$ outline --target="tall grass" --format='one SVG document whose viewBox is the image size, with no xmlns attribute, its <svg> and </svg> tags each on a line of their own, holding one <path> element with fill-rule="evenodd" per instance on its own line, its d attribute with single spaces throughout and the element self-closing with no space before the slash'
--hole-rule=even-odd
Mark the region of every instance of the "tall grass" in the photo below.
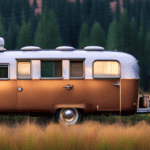
<svg viewBox="0 0 150 150">
<path fill-rule="evenodd" d="M 108 149 L 111 150 L 113 149 L 118 150 L 122 149 L 123 150 L 131 149 L 135 150 L 136 149 L 140 150 L 146 149 L 150 147 L 150 128 L 149 123 L 150 117 L 132 116 L 125 117 L 121 117 L 121 121 L 119 121 L 119 116 L 111 116 L 107 117 L 103 116 L 94 116 L 92 121 L 90 116 L 81 123 L 68 126 L 61 123 L 57 123 L 53 120 L 48 123 L 43 125 L 43 121 L 39 122 L 38 118 L 20 117 L 18 117 L 13 117 L 17 120 L 12 123 L 8 119 L 11 117 L 6 117 L 4 122 L 1 118 L 0 129 L 0 150 L 26 150 L 26 149 L 30 150 L 34 149 L 35 150 L 53 150 L 62 149 L 62 150 L 66 149 L 75 150 L 75 149 L 80 150 L 80 149 L 84 150 L 100 150 L 98 149 L 104 150 Z M 10 120 L 13 120 L 12 116 L 11 118 Z M 144 119 L 147 120 L 147 121 L 142 120 Z"/>
</svg>

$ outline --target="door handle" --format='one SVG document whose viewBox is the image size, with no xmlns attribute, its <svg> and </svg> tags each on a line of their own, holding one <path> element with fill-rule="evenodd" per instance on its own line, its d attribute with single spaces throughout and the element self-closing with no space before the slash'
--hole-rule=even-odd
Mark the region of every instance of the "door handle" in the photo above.
<svg viewBox="0 0 150 150">
<path fill-rule="evenodd" d="M 69 86 L 69 83 L 68 85 L 63 88 L 67 88 L 69 91 L 70 89 L 71 88 L 74 86 Z"/>
<path fill-rule="evenodd" d="M 120 86 L 120 82 L 116 83 L 118 84 L 114 84 L 112 85 L 119 86 Z"/>
</svg>

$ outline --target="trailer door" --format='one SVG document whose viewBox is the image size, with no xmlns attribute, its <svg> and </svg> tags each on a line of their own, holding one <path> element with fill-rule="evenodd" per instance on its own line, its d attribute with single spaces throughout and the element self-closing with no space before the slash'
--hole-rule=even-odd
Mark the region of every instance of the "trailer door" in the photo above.
<svg viewBox="0 0 150 150">
<path fill-rule="evenodd" d="M 92 86 L 94 99 L 93 100 L 95 104 L 98 104 L 97 109 L 100 111 L 119 111 L 120 109 L 120 88 L 120 74 L 121 76 L 120 69 L 120 64 L 118 61 L 104 60 L 98 60 L 93 62 L 93 74 L 94 82 L 93 80 L 94 85 Z"/>
</svg>

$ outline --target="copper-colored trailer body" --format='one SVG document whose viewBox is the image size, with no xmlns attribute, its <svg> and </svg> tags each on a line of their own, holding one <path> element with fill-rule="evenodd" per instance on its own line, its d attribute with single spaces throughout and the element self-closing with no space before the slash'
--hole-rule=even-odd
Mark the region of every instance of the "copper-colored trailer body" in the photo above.
<svg viewBox="0 0 150 150">
<path fill-rule="evenodd" d="M 0 93 L 1 97 L 0 102 L 0 112 L 29 112 L 27 111 L 36 112 L 48 112 L 55 113 L 56 108 L 62 108 L 57 104 L 62 104 L 61 106 L 68 104 L 92 104 L 90 110 L 84 110 L 87 111 L 94 111 L 120 111 L 120 90 L 118 86 L 113 86 L 113 84 L 116 84 L 118 79 L 114 80 L 113 79 L 109 80 L 87 80 L 89 79 L 81 80 L 41 80 L 37 79 L 37 80 L 31 79 L 33 80 L 16 80 L 0 81 Z M 138 97 L 137 92 L 138 94 L 138 80 L 128 79 L 121 79 L 121 111 L 135 111 L 132 113 L 136 113 L 137 107 L 135 104 L 137 104 Z M 73 85 L 72 89 L 68 90 L 64 88 L 62 88 L 68 84 Z M 23 90 L 20 92 L 17 91 L 17 87 L 23 87 Z M 83 107 L 78 107 L 81 108 Z"/>
<path fill-rule="evenodd" d="M 0 51 L 0 65 L 8 65 L 8 79 L 0 79 L 0 112 L 26 112 L 30 111 L 35 112 L 49 112 L 55 114 L 57 109 L 62 108 L 79 108 L 84 109 L 84 112 L 107 111 L 123 111 L 136 113 L 137 109 L 138 93 L 139 67 L 136 58 L 129 54 L 121 52 L 113 51 L 97 51 L 75 50 L 66 51 L 46 50 L 33 50 L 29 51 L 21 50 L 15 51 Z M 110 77 L 112 78 L 98 77 L 94 76 L 94 61 L 117 61 L 120 65 L 120 77 Z M 62 78 L 41 78 L 41 60 L 62 60 Z M 83 60 L 83 76 L 76 78 L 70 77 L 70 62 L 73 60 Z M 27 78 L 18 77 L 18 69 L 17 64 L 21 61 L 29 61 L 31 65 L 30 70 L 31 76 Z M 66 86 L 70 86 L 69 91 Z M 23 88 L 20 92 L 18 88 Z"/>
</svg>

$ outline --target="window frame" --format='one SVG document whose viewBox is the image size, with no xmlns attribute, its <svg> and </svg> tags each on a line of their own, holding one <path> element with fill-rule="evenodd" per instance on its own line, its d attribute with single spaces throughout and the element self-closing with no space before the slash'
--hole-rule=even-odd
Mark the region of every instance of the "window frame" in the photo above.
<svg viewBox="0 0 150 150">
<path fill-rule="evenodd" d="M 111 79 L 115 78 L 116 79 L 120 79 L 121 77 L 121 63 L 117 60 L 112 60 L 114 59 L 108 60 L 109 59 L 105 60 L 107 59 L 103 60 L 105 59 L 97 59 L 99 60 L 94 60 L 92 64 L 92 78 L 99 79 Z M 94 75 L 94 63 L 97 61 L 115 61 L 119 63 L 120 67 L 120 76 L 108 76 L 110 77 L 106 76 L 102 76 L 96 77 Z"/>
<path fill-rule="evenodd" d="M 0 78 L 0 80 L 9 80 L 10 78 L 10 63 L 0 63 L 0 66 L 7 65 L 8 67 L 8 78 Z"/>
<path fill-rule="evenodd" d="M 23 59 L 21 60 L 17 60 L 16 63 L 16 75 L 17 79 L 32 79 L 32 66 L 31 59 L 25 60 L 27 59 Z M 18 62 L 30 62 L 30 77 L 18 77 Z"/>
</svg>

